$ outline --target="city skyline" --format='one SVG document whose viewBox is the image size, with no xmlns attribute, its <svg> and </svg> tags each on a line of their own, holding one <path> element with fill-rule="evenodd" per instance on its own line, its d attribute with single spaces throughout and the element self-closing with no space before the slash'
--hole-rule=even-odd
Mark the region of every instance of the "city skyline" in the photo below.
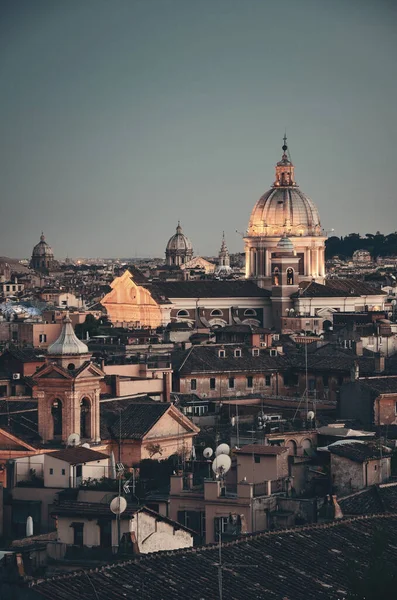
<svg viewBox="0 0 397 600">
<path fill-rule="evenodd" d="M 254 204 L 274 181 L 274 164 L 279 160 L 285 127 L 298 185 L 318 206 L 323 228 L 339 235 L 380 231 L 387 234 L 395 230 L 393 177 L 396 91 L 394 58 L 397 46 L 393 30 L 396 8 L 389 2 L 320 3 L 311 1 L 275 3 L 225 1 L 192 3 L 177 0 L 146 3 L 132 1 L 68 3 L 40 0 L 34 3 L 3 1 L 0 28 L 0 72 L 7 83 L 0 103 L 2 175 L 0 185 L 3 208 L 0 255 L 28 258 L 42 231 L 57 257 L 155 257 L 164 257 L 165 246 L 180 219 L 185 234 L 190 238 L 196 255 L 217 255 L 224 229 L 230 252 L 242 252 L 244 244 L 237 231 L 245 231 Z"/>
</svg>

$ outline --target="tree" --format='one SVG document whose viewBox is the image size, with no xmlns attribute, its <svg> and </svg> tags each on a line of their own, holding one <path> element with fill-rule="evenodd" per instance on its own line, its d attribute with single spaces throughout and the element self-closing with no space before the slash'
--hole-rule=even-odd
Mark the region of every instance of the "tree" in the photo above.
<svg viewBox="0 0 397 600">
<path fill-rule="evenodd" d="M 75 332 L 77 336 L 81 339 L 86 339 L 88 333 L 89 337 L 93 336 L 98 335 L 99 331 L 99 326 L 100 322 L 91 314 L 87 314 L 85 321 L 81 324 L 77 324 L 75 327 Z"/>
</svg>

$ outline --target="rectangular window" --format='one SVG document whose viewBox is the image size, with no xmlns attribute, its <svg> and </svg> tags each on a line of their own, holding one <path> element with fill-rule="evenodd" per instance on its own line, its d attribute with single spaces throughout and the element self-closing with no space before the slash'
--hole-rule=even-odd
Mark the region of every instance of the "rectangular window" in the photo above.
<svg viewBox="0 0 397 600">
<path fill-rule="evenodd" d="M 191 379 L 190 386 L 192 391 L 193 390 L 197 390 L 197 380 L 195 379 Z"/>
<path fill-rule="evenodd" d="M 49 470 L 49 474 L 52 475 L 53 475 L 53 468 L 50 468 Z"/>
<path fill-rule="evenodd" d="M 314 391 L 316 387 L 316 380 L 314 379 L 309 379 L 308 383 L 309 385 L 309 391 Z"/>
<path fill-rule="evenodd" d="M 79 546 L 83 546 L 84 536 L 83 538 L 84 527 L 84 523 L 72 523 L 72 526 L 74 530 L 74 542 L 73 540 L 74 545 Z"/>
<path fill-rule="evenodd" d="M 214 378 L 210 378 L 210 388 L 211 390 L 215 390 L 216 388 L 216 379 Z"/>
<path fill-rule="evenodd" d="M 265 386 L 269 387 L 271 384 L 271 377 L 270 375 L 266 375 L 265 378 Z"/>
<path fill-rule="evenodd" d="M 329 381 L 328 375 L 323 375 L 323 385 L 326 387 L 328 387 Z"/>
<path fill-rule="evenodd" d="M 66 470 L 64 469 L 62 469 L 62 475 L 65 475 L 66 474 Z"/>
<path fill-rule="evenodd" d="M 39 343 L 46 343 L 47 339 L 47 335 L 45 334 L 40 334 L 39 337 Z"/>
<path fill-rule="evenodd" d="M 253 348 L 252 351 L 252 355 L 255 357 L 259 356 L 259 348 Z"/>
<path fill-rule="evenodd" d="M 247 376 L 247 388 L 253 388 L 253 377 L 251 376 Z"/>
<path fill-rule="evenodd" d="M 241 351 L 240 349 L 236 349 L 235 352 L 235 357 L 241 357 Z"/>
<path fill-rule="evenodd" d="M 254 455 L 254 462 L 258 464 L 259 462 L 260 464 L 260 456 L 258 455 Z"/>
<path fill-rule="evenodd" d="M 233 377 L 229 377 L 229 381 L 228 379 L 229 385 L 229 389 L 234 389 L 235 387 L 235 378 Z"/>
<path fill-rule="evenodd" d="M 218 540 L 219 533 L 225 533 L 229 521 L 228 517 L 215 517 L 214 520 L 214 526 L 215 540 Z"/>
<path fill-rule="evenodd" d="M 218 356 L 221 358 L 225 358 L 225 350 L 219 350 Z"/>
</svg>

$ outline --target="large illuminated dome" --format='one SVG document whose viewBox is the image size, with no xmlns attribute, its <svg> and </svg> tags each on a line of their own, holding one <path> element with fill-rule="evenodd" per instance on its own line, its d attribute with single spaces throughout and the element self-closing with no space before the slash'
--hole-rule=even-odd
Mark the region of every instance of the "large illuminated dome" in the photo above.
<svg viewBox="0 0 397 600">
<path fill-rule="evenodd" d="M 289 156 L 285 137 L 282 158 L 276 165 L 276 179 L 271 189 L 266 192 L 257 202 L 251 214 L 248 229 L 248 235 L 275 236 L 279 239 L 281 235 L 285 234 L 289 236 L 315 236 L 322 235 L 319 213 L 312 200 L 298 188 L 294 178 L 294 167 Z"/>
<path fill-rule="evenodd" d="M 272 187 L 257 201 L 251 214 L 245 239 L 246 263 L 246 276 L 257 281 L 258 285 L 269 287 L 271 278 L 271 261 L 272 255 L 276 250 L 277 244 L 281 236 L 289 236 L 294 246 L 296 254 L 299 258 L 299 280 L 310 278 L 320 280 L 324 277 L 324 246 L 325 238 L 317 208 L 311 199 L 301 191 L 295 181 L 294 168 L 289 153 L 285 135 L 282 148 L 283 152 L 281 159 L 276 165 L 276 176 Z"/>
</svg>

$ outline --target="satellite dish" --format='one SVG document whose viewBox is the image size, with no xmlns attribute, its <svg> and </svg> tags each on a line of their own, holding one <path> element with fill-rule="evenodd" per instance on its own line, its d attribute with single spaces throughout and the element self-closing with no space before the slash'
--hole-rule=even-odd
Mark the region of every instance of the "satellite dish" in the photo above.
<svg viewBox="0 0 397 600">
<path fill-rule="evenodd" d="M 209 459 L 213 455 L 213 451 L 212 448 L 208 447 L 204 449 L 203 454 L 204 458 Z"/>
<path fill-rule="evenodd" d="M 229 456 L 225 454 L 221 454 L 215 458 L 212 464 L 212 469 L 216 475 L 221 476 L 223 475 L 230 469 L 231 465 L 231 460 Z"/>
<path fill-rule="evenodd" d="M 86 448 L 90 448 L 90 444 L 86 442 L 87 443 L 83 443 L 82 446 L 82 447 Z"/>
<path fill-rule="evenodd" d="M 307 419 L 311 421 L 315 418 L 315 414 L 314 411 L 308 411 L 307 415 Z"/>
<path fill-rule="evenodd" d="M 79 434 L 75 433 L 71 433 L 73 434 L 70 434 L 67 440 L 67 446 L 76 446 L 78 445 L 80 441 L 80 437 Z"/>
<path fill-rule="evenodd" d="M 230 448 L 228 444 L 224 443 L 222 443 L 216 448 L 215 453 L 216 457 L 220 456 L 221 455 L 229 455 L 230 453 Z"/>
<path fill-rule="evenodd" d="M 111 501 L 110 505 L 110 509 L 113 514 L 118 515 L 119 515 L 124 512 L 127 506 L 127 502 L 125 498 L 120 496 L 117 496 Z"/>
</svg>

